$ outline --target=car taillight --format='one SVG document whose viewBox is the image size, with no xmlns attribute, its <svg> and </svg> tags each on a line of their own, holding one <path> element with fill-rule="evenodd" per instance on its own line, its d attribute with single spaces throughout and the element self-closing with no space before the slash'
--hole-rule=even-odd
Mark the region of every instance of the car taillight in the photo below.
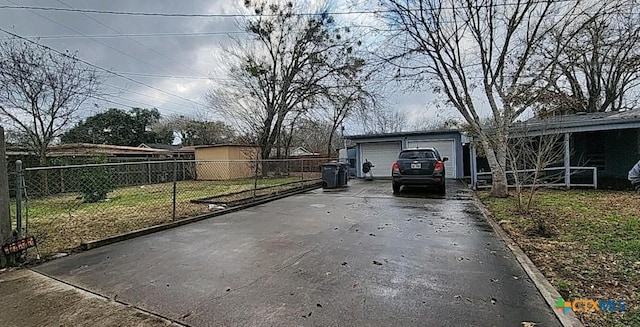
<svg viewBox="0 0 640 327">
<path fill-rule="evenodd" d="M 438 161 L 435 165 L 434 170 L 436 172 L 442 172 L 444 168 L 444 163 L 442 161 Z"/>
<path fill-rule="evenodd" d="M 392 166 L 392 171 L 395 172 L 399 172 L 399 166 L 397 162 L 394 162 Z"/>
</svg>

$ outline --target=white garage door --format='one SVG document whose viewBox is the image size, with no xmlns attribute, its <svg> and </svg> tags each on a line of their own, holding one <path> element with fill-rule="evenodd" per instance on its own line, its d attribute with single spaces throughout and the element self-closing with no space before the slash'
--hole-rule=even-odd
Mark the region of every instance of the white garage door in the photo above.
<svg viewBox="0 0 640 327">
<path fill-rule="evenodd" d="M 446 172 L 445 177 L 450 178 L 456 178 L 456 163 L 455 140 L 450 140 L 416 141 L 412 140 L 407 142 L 407 148 L 436 148 L 442 157 L 447 157 L 450 159 L 445 162 L 445 170 Z"/>
<path fill-rule="evenodd" d="M 391 176 L 391 166 L 396 160 L 401 149 L 401 142 L 386 142 L 382 143 L 365 143 L 361 144 L 361 159 L 363 163 L 366 158 L 376 167 L 372 167 L 372 173 L 374 177 L 380 177 Z"/>
</svg>

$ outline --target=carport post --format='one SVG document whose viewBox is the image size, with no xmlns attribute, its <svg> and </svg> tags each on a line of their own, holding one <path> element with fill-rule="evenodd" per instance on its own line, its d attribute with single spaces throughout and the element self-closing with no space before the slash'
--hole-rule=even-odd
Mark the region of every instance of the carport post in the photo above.
<svg viewBox="0 0 640 327">
<path fill-rule="evenodd" d="M 471 142 L 470 147 L 470 153 L 471 183 L 472 189 L 475 190 L 477 189 L 477 154 L 475 146 Z"/>
<path fill-rule="evenodd" d="M 4 243 L 6 241 L 11 237 L 11 222 L 10 209 L 9 186 L 8 174 L 6 156 L 6 149 L 4 133 L 4 129 L 0 125 L 0 242 Z M 4 256 L 5 255 L 0 255 L 0 268 L 3 268 L 10 264 L 12 259 Z"/>
<path fill-rule="evenodd" d="M 570 176 L 571 171 L 570 162 L 570 133 L 564 133 L 564 170 L 565 168 L 564 174 L 565 186 L 568 190 L 569 189 L 571 184 Z"/>
</svg>

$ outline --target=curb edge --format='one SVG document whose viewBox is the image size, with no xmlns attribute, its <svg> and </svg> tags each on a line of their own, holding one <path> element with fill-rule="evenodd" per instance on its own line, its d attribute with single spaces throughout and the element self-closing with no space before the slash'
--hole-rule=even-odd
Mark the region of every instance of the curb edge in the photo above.
<svg viewBox="0 0 640 327">
<path fill-rule="evenodd" d="M 573 311 L 565 315 L 554 308 L 557 300 L 561 295 L 557 291 L 534 264 L 531 260 L 510 236 L 491 218 L 488 210 L 480 200 L 474 190 L 473 195 L 473 201 L 482 214 L 485 219 L 492 227 L 516 258 L 520 265 L 525 271 L 543 297 L 549 307 L 554 313 L 557 318 L 564 327 L 584 327 L 583 323 L 579 320 Z"/>
</svg>

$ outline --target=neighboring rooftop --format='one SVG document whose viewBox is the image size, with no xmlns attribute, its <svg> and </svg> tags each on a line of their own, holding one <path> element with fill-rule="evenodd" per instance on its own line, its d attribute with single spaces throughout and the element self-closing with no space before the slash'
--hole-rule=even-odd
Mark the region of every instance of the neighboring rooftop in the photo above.
<svg viewBox="0 0 640 327">
<path fill-rule="evenodd" d="M 181 149 L 183 147 L 180 145 L 165 144 L 159 143 L 143 143 L 138 146 L 138 148 L 148 148 L 165 150 L 172 151 L 177 151 Z"/>
</svg>

